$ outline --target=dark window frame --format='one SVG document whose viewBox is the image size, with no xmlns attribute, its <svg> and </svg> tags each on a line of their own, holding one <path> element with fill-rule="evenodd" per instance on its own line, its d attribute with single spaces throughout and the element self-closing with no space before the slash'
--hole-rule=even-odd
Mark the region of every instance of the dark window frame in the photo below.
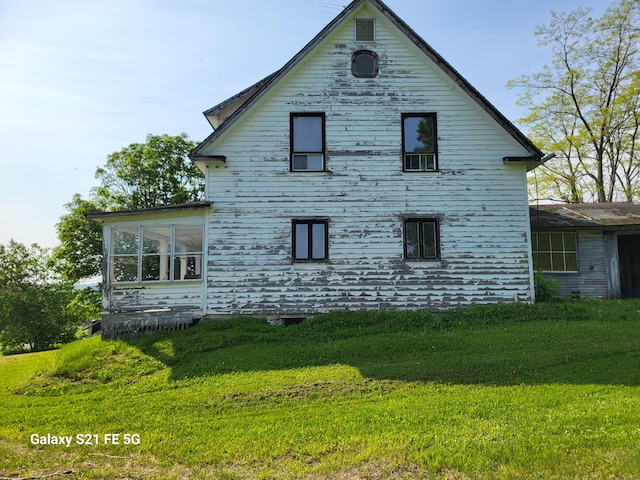
<svg viewBox="0 0 640 480">
<path fill-rule="evenodd" d="M 433 112 L 417 112 L 415 113 L 404 113 L 401 115 L 402 143 L 402 164 L 403 172 L 415 173 L 428 172 L 435 172 L 439 171 L 438 140 L 437 113 Z M 433 152 L 426 152 L 423 154 L 412 152 L 407 152 L 405 138 L 406 140 L 406 134 L 405 121 L 412 118 L 432 118 L 433 122 Z M 433 168 L 421 168 L 415 169 L 411 168 L 407 168 L 407 155 L 433 155 Z M 421 164 L 423 159 L 418 159 Z"/>
<path fill-rule="evenodd" d="M 326 172 L 327 170 L 326 141 L 326 116 L 324 112 L 290 112 L 290 172 L 301 173 L 309 173 Z M 315 151 L 311 152 L 307 151 L 302 151 L 298 152 L 294 150 L 294 138 L 295 134 L 294 119 L 300 117 L 308 117 L 310 118 L 317 117 L 321 118 L 322 133 L 322 147 L 321 151 Z M 322 169 L 298 169 L 294 168 L 294 159 L 295 155 L 313 155 L 311 154 L 322 155 Z"/>
<path fill-rule="evenodd" d="M 403 240 L 404 260 L 412 262 L 437 262 L 441 260 L 441 241 L 440 226 L 441 222 L 439 218 L 433 217 L 410 217 L 403 220 Z M 418 242 L 419 254 L 416 256 L 410 256 L 408 249 L 408 223 L 416 223 L 418 226 Z M 434 225 L 435 236 L 434 255 L 428 255 L 425 253 L 424 230 L 423 225 L 428 223 Z"/>
<path fill-rule="evenodd" d="M 351 70 L 353 76 L 359 78 L 374 78 L 378 76 L 379 68 L 379 58 L 376 52 L 369 50 L 357 50 L 352 55 Z M 374 67 L 372 73 L 359 73 L 357 70 L 357 57 L 366 55 L 373 57 Z"/>
<path fill-rule="evenodd" d="M 329 260 L 329 220 L 325 218 L 313 218 L 311 219 L 296 219 L 292 220 L 292 259 L 293 263 L 327 263 Z M 324 226 L 324 246 L 324 258 L 313 258 L 314 237 L 312 232 L 313 226 L 320 224 Z M 297 225 L 308 225 L 307 238 L 307 258 L 297 258 L 297 252 L 298 241 L 297 236 Z"/>
</svg>

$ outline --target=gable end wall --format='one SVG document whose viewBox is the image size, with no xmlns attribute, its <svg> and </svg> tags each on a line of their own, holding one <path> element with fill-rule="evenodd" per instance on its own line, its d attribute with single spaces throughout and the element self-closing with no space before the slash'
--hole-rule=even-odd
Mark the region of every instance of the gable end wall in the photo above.
<svg viewBox="0 0 640 480">
<path fill-rule="evenodd" d="M 226 156 L 227 164 L 207 168 L 207 200 L 214 202 L 208 226 L 207 314 L 310 314 L 340 309 L 417 308 L 439 309 L 482 303 L 531 301 L 530 241 L 525 166 L 503 164 L 502 157 L 528 155 L 525 150 L 385 18 L 376 11 L 357 11 L 354 16 L 376 16 L 376 43 L 354 43 L 351 18 L 345 21 L 208 148 L 205 154 Z M 289 168 L 289 116 L 291 112 L 321 112 L 326 113 L 327 173 L 290 173 Z M 401 156 L 401 114 L 412 112 L 433 112 L 437 113 L 440 172 L 403 174 Z M 291 219 L 329 218 L 329 262 L 317 264 L 293 264 L 291 256 Z M 424 216 L 440 218 L 441 260 L 436 262 L 408 262 L 403 259 L 403 218 Z M 371 80 L 351 76 L 351 52 L 364 49 L 374 50 L 379 56 L 380 74 Z"/>
</svg>

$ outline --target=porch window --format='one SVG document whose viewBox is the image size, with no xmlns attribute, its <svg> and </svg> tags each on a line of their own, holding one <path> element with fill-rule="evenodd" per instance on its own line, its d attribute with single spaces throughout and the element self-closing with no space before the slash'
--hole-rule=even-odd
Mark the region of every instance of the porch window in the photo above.
<svg viewBox="0 0 640 480">
<path fill-rule="evenodd" d="M 328 220 L 293 220 L 293 258 L 295 262 L 322 262 L 327 260 L 328 256 Z"/>
<path fill-rule="evenodd" d="M 129 226 L 112 228 L 109 265 L 110 273 L 110 282 L 115 283 L 126 282 L 177 281 L 202 278 L 203 236 L 203 227 L 199 225 L 167 225 L 165 226 Z"/>
<path fill-rule="evenodd" d="M 403 158 L 403 170 L 409 172 L 434 171 L 438 169 L 437 148 L 437 138 L 436 113 L 419 113 L 417 114 L 402 114 L 402 132 Z"/>
<path fill-rule="evenodd" d="M 433 261 L 438 260 L 440 256 L 439 239 L 439 224 L 438 219 L 424 218 L 405 219 L 404 230 L 404 245 L 405 259 L 412 261 Z"/>
<path fill-rule="evenodd" d="M 578 272 L 577 249 L 577 237 L 576 233 L 570 232 L 534 232 L 532 235 L 532 244 L 533 264 L 535 270 L 566 272 Z"/>
<path fill-rule="evenodd" d="M 302 113 L 298 114 L 291 114 L 290 122 L 291 138 L 291 171 L 304 172 L 324 171 L 325 167 L 325 118 L 324 113 Z"/>
</svg>

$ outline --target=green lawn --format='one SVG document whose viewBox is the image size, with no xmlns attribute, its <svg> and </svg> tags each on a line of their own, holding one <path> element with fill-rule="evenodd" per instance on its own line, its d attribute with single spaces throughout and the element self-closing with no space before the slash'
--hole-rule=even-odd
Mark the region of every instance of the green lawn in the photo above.
<svg viewBox="0 0 640 480">
<path fill-rule="evenodd" d="M 396 312 L 344 313 L 321 316 L 284 329 L 251 319 L 204 323 L 187 331 L 120 342 L 104 342 L 97 338 L 75 342 L 58 351 L 0 357 L 0 478 L 42 477 L 55 474 L 59 478 L 293 478 L 564 479 L 640 478 L 640 301 L 607 302 L 584 301 L 552 304 L 481 307 L 443 314 Z M 33 444 L 32 435 L 70 436 L 71 446 Z M 119 434 L 117 446 L 110 440 L 109 434 Z"/>
</svg>

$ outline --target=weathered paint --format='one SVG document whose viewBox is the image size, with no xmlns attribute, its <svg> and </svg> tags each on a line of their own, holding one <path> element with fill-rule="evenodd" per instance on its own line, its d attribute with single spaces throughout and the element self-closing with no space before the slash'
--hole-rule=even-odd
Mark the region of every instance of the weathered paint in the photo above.
<svg viewBox="0 0 640 480">
<path fill-rule="evenodd" d="M 200 154 L 226 156 L 226 164 L 206 168 L 207 199 L 214 203 L 207 225 L 208 249 L 206 303 L 207 314 L 307 314 L 342 309 L 388 308 L 423 308 L 440 309 L 469 304 L 532 300 L 529 222 L 524 165 L 502 163 L 504 157 L 528 156 L 528 152 L 384 16 L 366 4 L 343 22 Z M 289 116 L 291 112 L 322 112 L 326 113 L 327 172 L 293 173 L 289 171 Z M 415 112 L 437 112 L 440 172 L 403 173 L 401 155 L 401 114 Z M 329 219 L 329 261 L 317 264 L 293 264 L 291 219 L 324 218 Z M 408 262 L 403 259 L 403 219 L 409 217 L 436 217 L 440 219 L 441 259 L 436 262 Z M 351 52 L 364 49 L 375 51 L 379 57 L 379 77 L 369 79 L 355 78 L 351 73 Z M 353 42 L 353 19 L 357 16 L 375 16 L 377 41 L 372 43 Z"/>
<path fill-rule="evenodd" d="M 609 250 L 616 243 L 615 238 L 605 234 L 601 231 L 577 231 L 578 272 L 545 272 L 544 276 L 548 279 L 556 279 L 558 283 L 560 296 L 567 297 L 616 298 L 607 287 L 612 278 L 619 277 L 617 266 L 612 273 L 612 266 L 610 261 L 612 257 Z"/>
<path fill-rule="evenodd" d="M 151 334 L 163 331 L 168 331 L 183 330 L 197 324 L 202 315 L 198 311 L 161 309 L 154 311 L 135 312 L 107 314 L 103 316 L 102 327 L 102 339 L 122 339 L 147 334 Z"/>
<path fill-rule="evenodd" d="M 577 238 L 578 272 L 544 272 L 545 278 L 558 280 L 560 295 L 615 299 L 623 297 L 635 297 L 639 295 L 635 288 L 635 279 L 626 277 L 623 271 L 631 266 L 624 263 L 625 258 L 636 258 L 636 238 L 640 238 L 640 206 L 630 203 L 599 203 L 595 204 L 554 204 L 531 207 L 531 225 L 533 231 L 564 232 L 576 233 Z M 622 238 L 623 243 L 628 247 L 621 247 L 619 243 Z M 632 273 L 637 270 L 631 267 Z"/>
<path fill-rule="evenodd" d="M 195 316 L 202 316 L 204 312 L 204 279 L 198 280 L 137 282 L 111 283 L 109 258 L 112 229 L 133 226 L 204 225 L 207 211 L 200 210 L 192 211 L 186 210 L 179 212 L 171 212 L 150 214 L 146 213 L 124 217 L 116 217 L 103 219 L 103 312 L 107 321 L 107 315 L 116 313 L 163 309 L 195 311 Z M 206 243 L 202 246 L 206 250 Z"/>
</svg>

